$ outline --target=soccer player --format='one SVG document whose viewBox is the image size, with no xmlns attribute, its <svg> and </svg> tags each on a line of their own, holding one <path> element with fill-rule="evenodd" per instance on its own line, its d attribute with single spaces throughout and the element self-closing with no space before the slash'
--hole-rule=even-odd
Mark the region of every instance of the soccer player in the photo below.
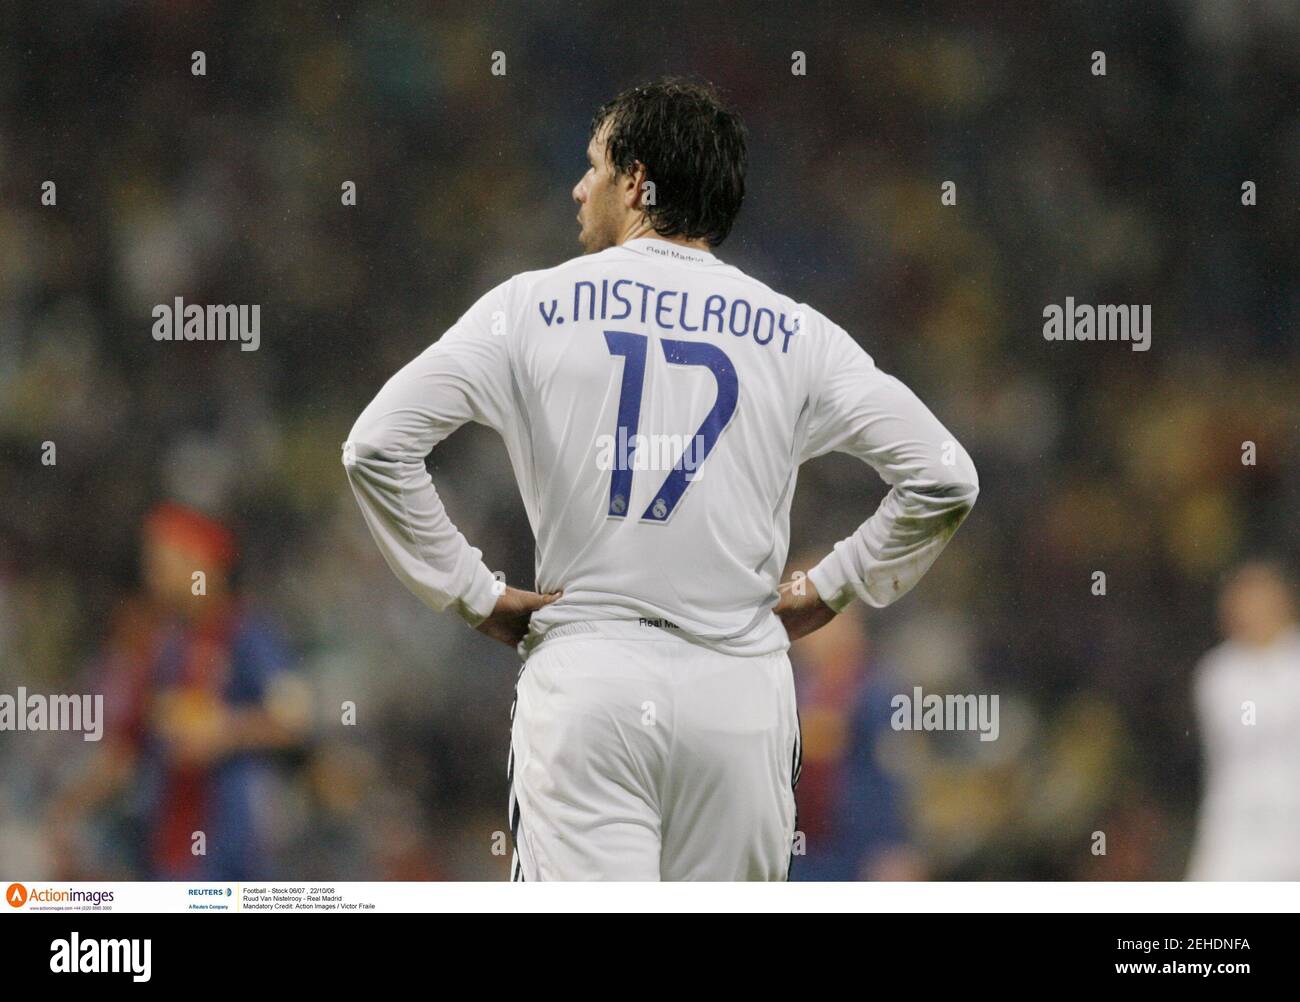
<svg viewBox="0 0 1300 1002">
<path fill-rule="evenodd" d="M 898 380 L 880 371 L 844 328 L 716 258 L 743 200 L 747 152 L 742 124 L 709 88 L 667 80 L 623 92 L 598 110 L 591 125 L 587 171 L 573 190 L 586 255 L 549 269 L 519 274 L 484 295 L 445 335 L 392 378 L 360 416 L 344 446 L 344 464 L 372 534 L 396 575 L 431 608 L 454 609 L 479 631 L 515 647 L 524 658 L 512 713 L 510 819 L 515 842 L 511 879 L 778 880 L 789 876 L 800 740 L 788 646 L 857 599 L 881 608 L 908 592 L 932 564 L 975 502 L 979 483 L 970 457 L 932 413 Z M 502 587 L 448 517 L 424 465 L 431 449 L 468 420 L 486 425 L 503 436 L 536 541 L 536 591 Z M 800 463 L 837 449 L 869 463 L 892 487 L 874 514 L 805 575 L 777 587 L 789 546 L 789 512 Z"/>
<path fill-rule="evenodd" d="M 226 525 L 194 509 L 169 501 L 155 506 L 144 523 L 142 560 L 146 591 L 112 632 L 104 659 L 108 710 L 106 738 L 86 767 L 57 797 L 50 810 L 51 842 L 79 866 L 74 850 L 80 825 L 102 806 L 117 801 L 130 814 L 135 836 L 129 848 L 140 873 L 149 880 L 247 880 L 265 872 L 271 857 L 266 819 L 259 806 L 273 777 L 276 756 L 302 746 L 307 736 L 310 696 L 294 670 L 277 630 L 238 590 L 232 580 L 238 549 L 237 538 Z M 205 587 L 199 595 L 193 589 L 195 569 L 202 569 Z M 193 835 L 204 832 L 204 853 L 195 855 Z"/>
<path fill-rule="evenodd" d="M 1205 786 L 1187 877 L 1192 880 L 1300 880 L 1300 627 L 1297 623 L 1294 588 L 1285 568 L 1267 561 L 1251 561 L 1229 575 L 1219 599 L 1219 617 L 1225 640 L 1206 654 L 1194 672 L 1194 697 L 1204 750 Z"/>
</svg>

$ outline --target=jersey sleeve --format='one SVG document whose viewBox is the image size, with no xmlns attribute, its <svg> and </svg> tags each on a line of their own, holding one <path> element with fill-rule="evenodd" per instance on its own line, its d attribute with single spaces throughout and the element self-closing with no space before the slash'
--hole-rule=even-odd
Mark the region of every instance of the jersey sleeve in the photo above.
<svg viewBox="0 0 1300 1002">
<path fill-rule="evenodd" d="M 371 533 L 393 572 L 422 601 L 439 612 L 451 606 L 472 625 L 482 621 L 493 609 L 497 595 L 496 580 L 481 559 L 481 551 L 471 546 L 450 520 L 424 463 L 433 448 L 466 422 L 474 421 L 502 433 L 511 412 L 511 376 L 506 331 L 511 309 L 512 279 L 487 293 L 435 343 L 391 378 L 358 418 L 344 446 L 344 466 Z"/>
<path fill-rule="evenodd" d="M 869 355 L 840 328 L 827 323 L 825 347 L 815 364 L 808 429 L 800 462 L 833 451 L 849 453 L 870 465 L 891 487 L 875 512 L 808 574 L 826 605 L 839 612 L 856 596 L 874 607 L 885 607 L 911 590 L 928 570 L 971 509 L 979 491 L 975 468 L 965 449 L 906 385 L 878 369 Z"/>
</svg>

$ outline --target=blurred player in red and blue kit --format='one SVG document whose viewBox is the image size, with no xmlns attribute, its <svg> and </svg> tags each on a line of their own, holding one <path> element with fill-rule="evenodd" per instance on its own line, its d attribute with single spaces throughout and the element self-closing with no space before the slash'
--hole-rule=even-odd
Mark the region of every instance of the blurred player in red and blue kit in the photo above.
<svg viewBox="0 0 1300 1002">
<path fill-rule="evenodd" d="M 803 737 L 798 823 L 803 838 L 802 851 L 792 868 L 791 879 L 806 881 L 913 880 L 928 878 L 923 858 L 914 846 L 908 820 L 908 781 L 890 768 L 888 744 L 901 736 L 891 727 L 891 700 L 898 687 L 887 665 L 872 649 L 860 609 L 851 605 L 823 628 L 803 638 L 792 650 Z"/>
<path fill-rule="evenodd" d="M 147 596 L 120 607 L 105 652 L 102 674 L 108 723 L 104 744 L 95 749 L 89 768 L 58 799 L 51 820 L 60 844 L 77 833 L 75 822 L 115 800 L 132 835 L 137 857 L 124 863 L 136 875 L 159 880 L 233 880 L 266 877 L 265 823 L 258 808 L 266 802 L 274 754 L 302 743 L 308 714 L 301 683 L 289 671 L 288 656 L 276 630 L 239 598 L 230 584 L 237 551 L 235 536 L 225 525 L 195 510 L 169 502 L 157 506 L 146 519 L 143 535 L 143 572 Z"/>
</svg>

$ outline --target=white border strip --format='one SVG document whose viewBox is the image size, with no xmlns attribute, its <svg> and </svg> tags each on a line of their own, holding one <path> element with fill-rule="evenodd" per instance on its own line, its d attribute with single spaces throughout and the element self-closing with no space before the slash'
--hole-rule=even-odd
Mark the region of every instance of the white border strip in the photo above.
<svg viewBox="0 0 1300 1002">
<path fill-rule="evenodd" d="M 116 913 L 174 912 L 273 913 L 309 912 L 360 913 L 601 911 L 605 912 L 872 912 L 939 913 L 989 912 L 1084 913 L 1106 912 L 1229 913 L 1300 912 L 1300 882 L 1212 883 L 1066 883 L 1020 882 L 944 883 L 637 884 L 631 883 L 575 884 L 360 882 L 330 884 L 87 882 L 20 881 L 27 898 L 22 905 L 0 904 L 0 914 L 97 912 Z M 97 892 L 102 903 L 97 907 L 80 902 Z M 0 886 L 12 889 L 15 881 L 2 880 Z"/>
</svg>

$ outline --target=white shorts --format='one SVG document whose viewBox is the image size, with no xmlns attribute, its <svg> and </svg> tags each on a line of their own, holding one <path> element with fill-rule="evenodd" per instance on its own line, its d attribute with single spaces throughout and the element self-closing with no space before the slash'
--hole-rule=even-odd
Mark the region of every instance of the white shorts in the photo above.
<svg viewBox="0 0 1300 1002">
<path fill-rule="evenodd" d="M 527 660 L 517 682 L 508 770 L 511 782 L 509 814 L 515 844 L 511 880 L 783 880 L 787 878 L 796 823 L 794 791 L 801 755 L 791 664 L 785 652 L 751 657 L 728 656 L 694 644 L 655 627 L 621 623 L 557 627 Z"/>
</svg>

